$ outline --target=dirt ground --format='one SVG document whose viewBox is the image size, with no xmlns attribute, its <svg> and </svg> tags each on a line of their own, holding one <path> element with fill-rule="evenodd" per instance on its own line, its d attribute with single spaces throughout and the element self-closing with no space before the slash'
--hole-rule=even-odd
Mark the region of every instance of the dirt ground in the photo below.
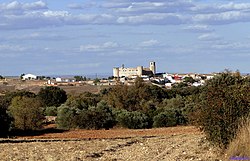
<svg viewBox="0 0 250 161">
<path fill-rule="evenodd" d="M 209 146 L 203 134 L 197 129 L 191 126 L 186 126 L 184 127 L 178 127 L 138 130 L 119 129 L 105 130 L 74 130 L 62 132 L 42 134 L 38 136 L 28 136 L 18 137 L 15 139 L 6 139 L 0 140 L 0 160 L 49 160 L 53 161 L 56 160 L 61 161 L 65 160 L 74 161 L 92 161 L 96 160 L 107 161 L 173 161 L 188 161 L 192 160 L 215 161 L 219 160 L 216 154 L 216 150 Z"/>
</svg>

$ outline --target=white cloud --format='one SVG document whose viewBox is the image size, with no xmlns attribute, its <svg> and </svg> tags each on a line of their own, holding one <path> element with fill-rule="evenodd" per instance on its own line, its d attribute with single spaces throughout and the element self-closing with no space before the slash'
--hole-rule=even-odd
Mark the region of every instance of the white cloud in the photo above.
<svg viewBox="0 0 250 161">
<path fill-rule="evenodd" d="M 69 25 L 80 25 L 97 24 L 114 24 L 115 20 L 115 17 L 113 15 L 107 14 L 79 14 L 81 15 L 69 16 L 65 19 L 66 24 Z"/>
<path fill-rule="evenodd" d="M 206 14 L 207 13 L 219 13 L 233 11 L 245 11 L 250 9 L 250 3 L 240 3 L 230 2 L 226 4 L 204 4 L 196 5 L 190 9 L 193 11 L 200 14 L 202 13 Z"/>
<path fill-rule="evenodd" d="M 72 3 L 68 5 L 68 8 L 73 9 L 88 9 L 93 7 L 97 7 L 97 4 L 95 2 L 92 2 L 88 3 L 80 4 L 76 3 Z"/>
<path fill-rule="evenodd" d="M 102 51 L 111 50 L 118 47 L 119 45 L 117 43 L 113 42 L 104 42 L 106 43 L 95 45 L 91 44 L 85 45 L 81 45 L 80 47 L 80 51 L 83 52 L 98 52 Z"/>
<path fill-rule="evenodd" d="M 211 26 L 205 25 L 192 25 L 190 26 L 184 27 L 183 30 L 191 32 L 200 33 L 207 32 L 211 32 L 215 30 L 210 27 Z"/>
<path fill-rule="evenodd" d="M 27 48 L 17 45 L 9 45 L 3 44 L 1 45 L 0 43 L 0 51 L 3 52 L 21 52 L 26 50 Z"/>
<path fill-rule="evenodd" d="M 148 24 L 161 25 L 165 25 L 167 24 L 172 25 L 176 25 L 186 23 L 187 20 L 186 17 L 183 16 L 179 14 L 165 13 L 148 13 L 150 14 L 146 14 L 134 16 L 119 17 L 117 20 L 117 21 L 119 24 L 132 25 L 139 25 Z"/>
<path fill-rule="evenodd" d="M 132 14 L 137 13 L 143 14 L 146 13 L 175 13 L 180 11 L 183 12 L 189 10 L 190 7 L 193 7 L 193 4 L 189 1 L 180 0 L 177 0 L 173 1 L 138 1 L 128 2 L 130 1 L 124 2 L 117 2 L 113 1 L 112 3 L 108 2 L 103 4 L 102 7 L 106 8 L 107 9 L 111 9 L 111 11 L 114 11 L 120 13 Z"/>
<path fill-rule="evenodd" d="M 194 16 L 193 19 L 195 22 L 199 22 L 214 25 L 220 25 L 233 23 L 238 22 L 249 22 L 250 20 L 250 12 L 233 11 L 229 11 L 229 12 L 218 13 L 212 14 L 199 14 Z"/>
<path fill-rule="evenodd" d="M 235 50 L 239 51 L 240 50 L 245 50 L 249 51 L 250 47 L 250 43 L 234 42 L 221 42 L 223 43 L 219 43 L 211 46 L 211 48 L 218 50 L 225 50 L 223 51 L 229 50 L 227 51 Z"/>
<path fill-rule="evenodd" d="M 0 13 L 11 14 L 19 14 L 17 15 L 21 14 L 26 11 L 40 10 L 44 9 L 48 9 L 47 4 L 45 2 L 41 1 L 39 1 L 31 3 L 21 3 L 17 1 L 12 1 L 14 2 L 6 3 L 0 3 Z"/>
<path fill-rule="evenodd" d="M 139 46 L 142 47 L 153 47 L 159 45 L 159 41 L 158 40 L 150 39 L 152 40 L 145 41 L 140 43 Z"/>
<path fill-rule="evenodd" d="M 198 37 L 198 39 L 202 41 L 214 41 L 222 39 L 221 38 L 221 37 L 215 34 L 204 34 Z"/>
<path fill-rule="evenodd" d="M 33 33 L 25 34 L 12 35 L 5 37 L 1 37 L 0 40 L 3 41 L 18 41 L 22 40 L 20 41 L 33 40 L 31 41 L 38 40 L 43 40 L 47 41 L 54 40 L 60 41 L 58 40 L 66 40 L 66 39 L 68 40 L 72 37 L 67 36 L 63 36 L 53 33 L 45 33 L 35 32 L 31 32 Z"/>
<path fill-rule="evenodd" d="M 47 4 L 45 2 L 41 1 L 36 1 L 38 2 L 28 3 L 23 4 L 23 8 L 26 10 L 37 10 L 44 9 L 48 9 Z"/>
<path fill-rule="evenodd" d="M 209 32 L 214 31 L 205 25 L 220 25 L 238 22 L 250 22 L 250 3 L 237 3 L 235 2 L 218 4 L 212 3 L 204 4 L 206 3 L 198 3 L 194 1 L 178 0 L 162 1 L 164 0 L 152 1 L 148 1 L 138 0 L 131 2 L 127 0 L 121 1 L 106 1 L 108 0 L 100 2 L 91 2 L 79 4 L 75 3 L 67 6 L 72 9 L 84 9 L 89 7 L 93 9 L 84 10 L 82 13 L 76 12 L 76 13 L 68 11 L 58 11 L 49 9 L 46 3 L 42 1 L 38 1 L 31 3 L 22 3 L 15 1 L 8 3 L 0 3 L 0 30 L 40 28 L 51 26 L 78 25 L 122 25 L 176 25 L 187 24 L 191 25 L 196 24 L 204 24 L 200 25 L 189 26 L 183 29 L 195 32 Z"/>
</svg>

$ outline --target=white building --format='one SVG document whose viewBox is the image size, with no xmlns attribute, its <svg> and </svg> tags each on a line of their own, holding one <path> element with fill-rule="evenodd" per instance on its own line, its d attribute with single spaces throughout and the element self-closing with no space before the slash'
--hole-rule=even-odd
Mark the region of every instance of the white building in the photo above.
<svg viewBox="0 0 250 161">
<path fill-rule="evenodd" d="M 22 76 L 22 79 L 25 80 L 32 80 L 37 79 L 37 76 L 36 76 L 32 74 L 26 74 Z"/>
<path fill-rule="evenodd" d="M 62 82 L 62 78 L 58 77 L 56 78 L 56 82 Z"/>
</svg>

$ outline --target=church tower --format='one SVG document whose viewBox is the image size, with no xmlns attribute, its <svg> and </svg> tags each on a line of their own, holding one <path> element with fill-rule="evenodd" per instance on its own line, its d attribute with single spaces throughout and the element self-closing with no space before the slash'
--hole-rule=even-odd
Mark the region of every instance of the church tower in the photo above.
<svg viewBox="0 0 250 161">
<path fill-rule="evenodd" d="M 150 68 L 149 66 L 150 70 L 154 73 L 152 74 L 156 74 L 156 66 L 154 61 L 150 62 Z"/>
</svg>

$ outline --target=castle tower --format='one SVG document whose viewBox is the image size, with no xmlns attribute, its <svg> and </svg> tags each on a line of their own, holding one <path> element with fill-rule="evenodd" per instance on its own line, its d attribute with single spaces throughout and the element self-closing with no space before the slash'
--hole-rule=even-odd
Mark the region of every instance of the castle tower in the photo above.
<svg viewBox="0 0 250 161">
<path fill-rule="evenodd" d="M 119 68 L 113 68 L 113 76 L 119 78 Z"/>
<path fill-rule="evenodd" d="M 149 66 L 150 70 L 154 73 L 152 74 L 156 74 L 156 66 L 154 61 L 150 62 L 150 68 Z"/>
<path fill-rule="evenodd" d="M 137 69 L 137 74 L 140 78 L 142 76 L 143 66 L 138 66 Z"/>
</svg>

